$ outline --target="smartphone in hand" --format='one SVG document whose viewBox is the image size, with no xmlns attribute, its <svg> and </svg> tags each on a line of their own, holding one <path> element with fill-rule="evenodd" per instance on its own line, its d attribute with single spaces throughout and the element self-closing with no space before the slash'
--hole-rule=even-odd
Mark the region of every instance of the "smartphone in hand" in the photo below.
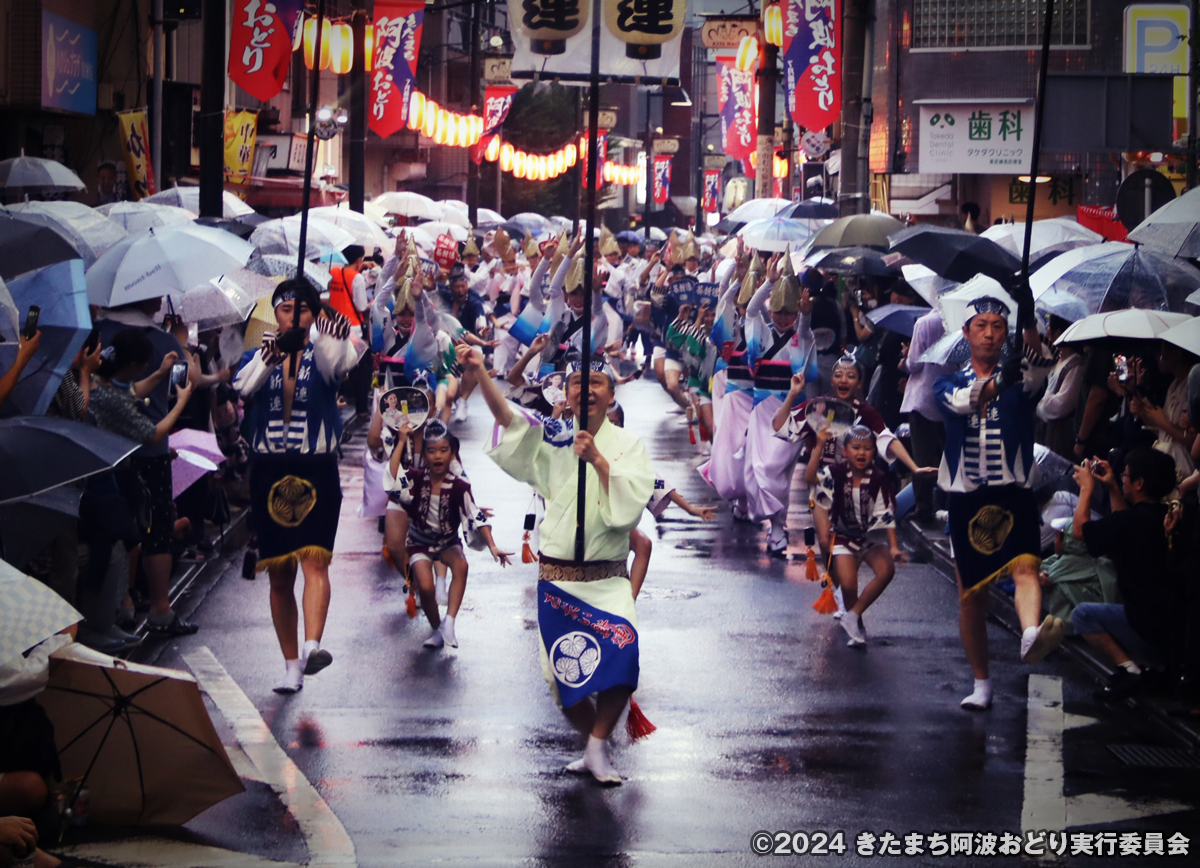
<svg viewBox="0 0 1200 868">
<path fill-rule="evenodd" d="M 22 333 L 23 337 L 27 340 L 32 339 L 38 330 L 38 324 L 40 316 L 40 305 L 30 305 Z"/>
<path fill-rule="evenodd" d="M 170 382 L 173 387 L 178 388 L 187 382 L 188 374 L 188 364 L 185 362 L 177 362 L 171 367 Z"/>
</svg>

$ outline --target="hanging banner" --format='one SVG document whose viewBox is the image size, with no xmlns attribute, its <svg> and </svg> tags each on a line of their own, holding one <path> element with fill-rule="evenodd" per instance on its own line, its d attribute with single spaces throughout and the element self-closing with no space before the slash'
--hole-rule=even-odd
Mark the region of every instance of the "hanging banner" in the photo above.
<svg viewBox="0 0 1200 868">
<path fill-rule="evenodd" d="M 653 157 L 653 169 L 652 194 L 654 203 L 661 205 L 666 203 L 669 197 L 670 189 L 672 156 L 659 154 Z"/>
<path fill-rule="evenodd" d="M 226 182 L 245 186 L 249 184 L 254 159 L 257 131 L 257 113 L 253 111 L 233 111 L 227 110 L 225 114 L 224 135 L 224 177 Z"/>
<path fill-rule="evenodd" d="M 368 109 L 368 126 L 379 136 L 385 138 L 402 129 L 407 123 L 410 103 L 415 87 L 415 79 L 422 33 L 425 4 L 422 0 L 375 0 L 374 44 L 375 44 Z"/>
<path fill-rule="evenodd" d="M 781 50 L 787 109 L 796 123 L 807 130 L 823 130 L 838 118 L 841 108 L 841 24 L 839 6 L 834 0 L 783 0 L 783 43 Z"/>
<path fill-rule="evenodd" d="M 292 57 L 292 49 L 300 30 L 303 16 L 304 0 L 274 0 L 268 3 L 261 0 L 235 0 L 231 12 L 228 70 L 230 79 L 250 95 L 264 102 L 268 101 L 281 91 L 286 80 Z"/>
<path fill-rule="evenodd" d="M 681 39 L 687 0 L 603 0 L 605 25 L 600 28 L 599 73 L 607 79 L 667 79 L 669 84 L 678 83 Z M 556 77 L 563 81 L 586 81 L 591 72 L 591 0 L 508 0 L 508 18 L 514 45 L 512 72 L 513 78 Z"/>
<path fill-rule="evenodd" d="M 604 185 L 604 167 L 607 160 L 607 129 L 600 129 L 597 137 L 598 145 L 596 187 L 597 191 Z M 581 175 L 581 186 L 587 188 L 587 147 L 588 137 L 586 133 L 580 140 L 579 161 L 583 168 Z"/>
<path fill-rule="evenodd" d="M 734 159 L 745 160 L 755 151 L 757 138 L 757 116 L 754 98 L 755 69 L 741 72 L 735 66 L 735 54 L 719 54 L 716 59 L 718 75 L 718 111 L 721 121 L 723 149 L 725 154 Z"/>
<path fill-rule="evenodd" d="M 720 193 L 720 184 L 722 169 L 705 169 L 702 205 L 702 211 L 709 213 L 716 213 L 719 207 Z"/>
<path fill-rule="evenodd" d="M 156 192 L 153 170 L 151 164 L 146 110 L 136 110 L 117 114 L 121 147 L 123 152 L 129 191 L 133 201 L 137 201 Z"/>
<path fill-rule="evenodd" d="M 496 85 L 490 84 L 485 87 L 483 112 L 484 124 L 483 138 L 493 134 L 503 123 L 511 108 L 515 94 L 519 88 L 512 84 Z"/>
</svg>

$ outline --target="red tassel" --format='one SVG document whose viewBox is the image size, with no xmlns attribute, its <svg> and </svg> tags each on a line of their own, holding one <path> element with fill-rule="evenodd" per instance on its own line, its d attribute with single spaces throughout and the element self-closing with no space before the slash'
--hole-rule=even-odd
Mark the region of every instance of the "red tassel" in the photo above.
<svg viewBox="0 0 1200 868">
<path fill-rule="evenodd" d="M 832 582 L 827 579 L 823 583 L 824 589 L 813 605 L 813 609 L 819 613 L 827 615 L 837 612 L 837 604 L 833 592 Z"/>
<path fill-rule="evenodd" d="M 819 577 L 815 553 L 812 547 L 808 546 L 805 551 L 806 563 L 806 579 L 810 581 L 817 581 Z"/>
<path fill-rule="evenodd" d="M 701 440 L 707 442 L 712 442 L 712 434 L 708 427 L 705 424 L 702 416 L 699 421 Z"/>
<path fill-rule="evenodd" d="M 406 613 L 411 620 L 417 616 L 417 606 L 415 594 L 415 588 L 411 580 L 408 584 L 408 594 L 405 606 Z"/>
<path fill-rule="evenodd" d="M 637 702 L 631 699 L 626 722 L 626 731 L 632 742 L 650 735 L 656 731 L 657 727 L 649 721 L 641 710 Z"/>
<path fill-rule="evenodd" d="M 523 537 L 522 554 L 522 562 L 528 564 L 537 562 L 537 558 L 532 551 L 530 544 L 530 533 L 526 531 Z"/>
<path fill-rule="evenodd" d="M 396 566 L 390 551 L 385 544 L 382 548 L 381 555 L 384 562 L 390 569 L 395 570 Z"/>
<path fill-rule="evenodd" d="M 690 421 L 688 426 L 689 430 L 689 440 L 691 445 L 697 445 L 697 441 L 693 424 Z"/>
</svg>

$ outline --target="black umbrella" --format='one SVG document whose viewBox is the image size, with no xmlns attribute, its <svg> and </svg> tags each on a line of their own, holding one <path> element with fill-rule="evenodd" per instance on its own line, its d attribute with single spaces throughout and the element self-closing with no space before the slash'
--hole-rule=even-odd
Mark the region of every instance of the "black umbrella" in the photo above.
<svg viewBox="0 0 1200 868">
<path fill-rule="evenodd" d="M 53 417 L 20 416 L 0 420 L 0 465 L 5 469 L 0 475 L 0 504 L 27 497 L 112 468 L 138 448 L 139 444 L 117 435 L 81 423 Z"/>
<path fill-rule="evenodd" d="M 794 219 L 836 219 L 841 216 L 837 205 L 832 203 L 814 200 L 802 200 L 781 210 L 776 216 Z"/>
<path fill-rule="evenodd" d="M 43 267 L 79 257 L 79 253 L 67 239 L 49 226 L 15 218 L 10 212 L 0 210 L 0 278 L 10 280 L 18 275 Z"/>
<path fill-rule="evenodd" d="M 225 230 L 243 239 L 248 239 L 257 226 L 272 219 L 264 215 L 256 213 L 230 218 L 203 217 L 197 218 L 194 222 L 198 224 Z"/>
<path fill-rule="evenodd" d="M 41 552 L 61 532 L 77 519 L 83 489 L 76 486 L 65 485 L 35 495 L 0 505 L 0 552 L 5 560 L 14 565 L 24 565 Z"/>
<path fill-rule="evenodd" d="M 902 253 L 913 261 L 926 266 L 943 278 L 965 283 L 977 274 L 984 274 L 1000 282 L 1002 286 L 1011 287 L 1021 264 L 1019 259 L 989 239 L 962 230 L 927 224 L 920 224 L 900 231 L 890 236 L 891 250 Z"/>
<path fill-rule="evenodd" d="M 880 277 L 898 273 L 900 268 L 889 265 L 885 260 L 886 254 L 869 247 L 832 248 L 812 263 L 813 267 L 837 274 Z"/>
<path fill-rule="evenodd" d="M 736 234 L 747 223 L 743 221 L 732 221 L 726 216 L 714 226 L 714 233 L 719 236 Z"/>
</svg>

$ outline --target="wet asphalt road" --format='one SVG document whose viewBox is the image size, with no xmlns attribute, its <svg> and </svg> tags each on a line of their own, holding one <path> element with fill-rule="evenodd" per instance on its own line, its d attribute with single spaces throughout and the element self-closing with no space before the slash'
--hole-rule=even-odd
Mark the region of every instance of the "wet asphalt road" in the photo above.
<svg viewBox="0 0 1200 868">
<path fill-rule="evenodd" d="M 159 650 L 157 663 L 185 668 L 184 656 L 207 647 L 254 705 L 275 738 L 345 827 L 360 865 L 737 865 L 755 862 L 750 837 L 758 830 L 843 831 L 847 850 L 842 855 L 773 857 L 812 864 L 855 864 L 858 832 L 1020 832 L 1027 803 L 1028 686 L 1031 674 L 1061 680 L 1067 724 L 1062 740 L 1062 802 L 1099 793 L 1111 796 L 1087 830 L 1149 830 L 1200 836 L 1196 771 L 1125 767 L 1106 746 L 1112 742 L 1170 746 L 1128 711 L 1105 709 L 1090 702 L 1091 679 L 1060 654 L 1033 668 L 1018 663 L 1016 637 L 991 624 L 994 708 L 976 715 L 958 709 L 972 682 L 958 639 L 955 590 L 931 565 L 905 565 L 866 619 L 869 647 L 850 650 L 837 623 L 810 608 L 820 588 L 805 580 L 802 559 L 785 564 L 760 555 L 765 533 L 732 523 L 727 509 L 705 524 L 672 507 L 658 526 L 648 515 L 641 526 L 656 539 L 650 574 L 638 605 L 643 647 L 638 702 L 659 731 L 634 745 L 620 735 L 613 756 L 627 783 L 610 791 L 561 772 L 582 746 L 549 699 L 537 661 L 535 565 L 497 566 L 486 553 L 470 553 L 471 577 L 457 629 L 461 648 L 431 652 L 421 647 L 429 627 L 405 614 L 401 579 L 382 564 L 376 521 L 357 518 L 361 478 L 361 434 L 346 446 L 342 519 L 332 573 L 333 603 L 323 645 L 335 661 L 293 698 L 279 697 L 269 690 L 283 667 L 270 623 L 266 577 L 248 583 L 240 577 L 240 554 L 223 575 L 189 594 L 201 632 Z M 247 793 L 209 811 L 175 836 L 288 863 L 322 862 L 268 786 L 250 779 Z M 630 427 L 643 436 L 660 472 L 694 503 L 716 500 L 692 468 L 699 463 L 684 426 L 656 385 L 636 382 L 621 389 Z M 500 473 L 480 450 L 490 426 L 477 397 L 469 420 L 456 428 L 478 503 L 496 509 L 495 535 L 502 548 L 518 551 L 529 492 Z M 931 857 L 894 858 L 908 864 L 1014 864 L 1015 857 Z M 1174 812 L 1132 820 L 1148 799 L 1172 800 Z M 214 704 L 212 713 L 225 741 L 238 751 L 236 734 Z M 1076 857 L 1064 864 L 1139 864 L 1141 859 Z M 1044 828 L 1059 829 L 1064 821 L 1047 815 Z"/>
</svg>

